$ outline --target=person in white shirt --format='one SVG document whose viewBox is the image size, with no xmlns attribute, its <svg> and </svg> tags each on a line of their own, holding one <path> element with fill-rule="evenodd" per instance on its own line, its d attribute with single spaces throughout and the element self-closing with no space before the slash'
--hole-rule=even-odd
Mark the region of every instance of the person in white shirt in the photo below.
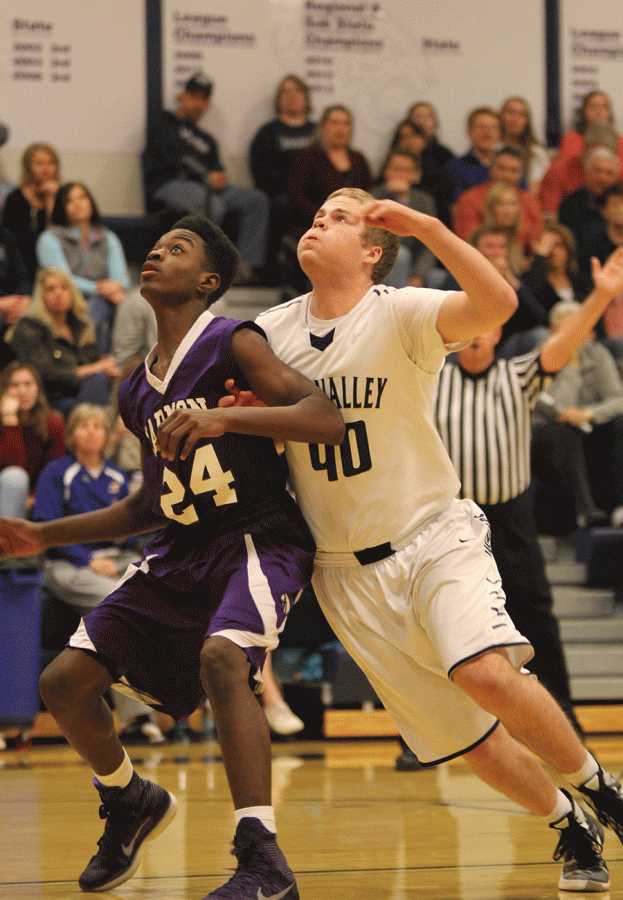
<svg viewBox="0 0 623 900">
<path fill-rule="evenodd" d="M 389 200 L 376 201 L 366 192 L 345 188 L 329 196 L 298 244 L 298 258 L 312 285 L 312 292 L 263 313 L 257 318 L 276 354 L 320 385 L 340 409 L 348 430 L 340 447 L 286 442 L 286 454 L 297 498 L 318 546 L 312 583 L 325 615 L 340 640 L 362 669 L 422 765 L 431 765 L 460 755 L 485 782 L 546 820 L 560 835 L 555 857 L 564 859 L 559 886 L 567 890 L 607 890 L 608 872 L 601 856 L 601 826 L 578 806 L 569 793 L 557 788 L 536 757 L 555 768 L 583 793 L 604 820 L 623 835 L 623 793 L 619 784 L 589 755 L 549 692 L 521 669 L 534 652 L 506 613 L 502 585 L 491 552 L 488 520 L 472 500 L 456 499 L 460 484 L 433 421 L 433 400 L 438 374 L 447 353 L 504 323 L 517 307 L 515 292 L 480 253 L 450 232 L 439 220 Z M 448 292 L 416 288 L 392 289 L 380 284 L 392 267 L 400 235 L 418 237 L 456 278 L 463 290 Z M 543 368 L 557 369 L 584 328 L 588 331 L 608 301 L 601 290 L 572 335 L 567 332 L 551 348 Z M 223 403 L 249 402 L 230 381 L 231 395 Z"/>
</svg>

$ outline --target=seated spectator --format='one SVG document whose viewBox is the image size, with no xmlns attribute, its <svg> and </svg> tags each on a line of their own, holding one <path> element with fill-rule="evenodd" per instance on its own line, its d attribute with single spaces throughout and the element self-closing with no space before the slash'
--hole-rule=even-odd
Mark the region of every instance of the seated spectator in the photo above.
<svg viewBox="0 0 623 900">
<path fill-rule="evenodd" d="M 539 402 L 534 414 L 532 455 L 534 475 L 548 483 L 557 483 L 569 496 L 573 503 L 577 526 L 582 527 L 605 523 L 604 509 L 609 513 L 612 524 L 616 527 L 623 526 L 623 382 L 612 355 L 602 344 L 589 337 L 578 349 L 571 360 L 556 376 L 547 389 L 546 403 Z M 552 308 L 550 315 L 551 328 L 555 332 L 565 317 L 573 313 L 579 306 L 575 301 L 562 301 Z"/>
<path fill-rule="evenodd" d="M 474 231 L 484 224 L 484 206 L 485 198 L 491 187 L 496 184 L 502 184 L 517 189 L 522 211 L 522 226 L 520 242 L 525 251 L 539 235 L 543 227 L 543 221 L 539 201 L 527 191 L 519 189 L 524 170 L 523 152 L 513 147 L 503 147 L 494 153 L 489 174 L 486 181 L 466 191 L 462 194 L 453 210 L 452 219 L 454 232 L 465 240 L 469 240 Z"/>
<path fill-rule="evenodd" d="M 419 103 L 412 107 L 408 118 L 399 123 L 393 135 L 390 149 L 408 150 L 419 159 L 422 172 L 418 189 L 425 191 L 431 195 L 435 203 L 438 217 L 449 227 L 450 221 L 449 201 L 450 197 L 449 183 L 444 172 L 444 166 L 449 160 L 454 158 L 454 154 L 436 141 L 435 135 L 430 132 L 432 112 L 426 113 L 426 109 L 433 110 L 428 104 Z M 420 121 L 414 121 L 418 117 Z"/>
<path fill-rule="evenodd" d="M 311 105 L 309 88 L 297 75 L 287 75 L 278 84 L 275 99 L 275 118 L 263 125 L 254 136 L 250 148 L 250 167 L 256 187 L 264 191 L 271 199 L 271 218 L 269 236 L 269 258 L 273 259 L 276 255 L 281 238 L 291 225 L 287 194 L 290 168 L 297 153 L 310 144 L 315 132 L 315 123 L 310 119 Z"/>
<path fill-rule="evenodd" d="M 330 193 L 344 187 L 356 187 L 368 190 L 372 187 L 373 181 L 368 161 L 362 153 L 351 148 L 353 129 L 353 117 L 349 109 L 339 104 L 328 106 L 323 112 L 316 130 L 316 136 L 312 144 L 299 152 L 293 161 L 288 180 L 288 201 L 294 222 L 284 240 L 283 251 L 280 255 L 281 281 L 283 289 L 282 299 L 295 296 L 303 290 L 306 282 L 296 258 L 296 246 L 300 238 L 311 225 L 315 214 Z"/>
<path fill-rule="evenodd" d="M 37 521 L 45 521 L 79 513 L 85 513 L 104 508 L 130 494 L 129 474 L 105 460 L 104 449 L 110 436 L 110 425 L 105 409 L 84 402 L 73 409 L 67 421 L 67 441 L 68 453 L 45 467 L 38 482 L 33 517 Z M 73 544 L 48 550 L 45 568 L 45 585 L 52 595 L 73 608 L 81 615 L 85 615 L 110 593 L 129 565 L 141 561 L 131 541 L 121 542 L 104 541 L 96 543 Z M 154 721 L 154 713 L 146 705 L 115 690 L 114 697 L 121 727 L 129 727 L 138 716 L 144 719 L 146 737 L 153 743 L 160 743 L 164 740 Z"/>
<path fill-rule="evenodd" d="M 538 240 L 533 245 L 534 255 L 530 268 L 522 275 L 522 282 L 528 286 L 539 303 L 549 312 L 561 300 L 581 303 L 592 290 L 592 280 L 579 271 L 577 260 L 576 245 L 573 235 L 570 230 L 560 223 L 549 222 Z"/>
<path fill-rule="evenodd" d="M 585 250 L 586 255 L 589 259 L 594 256 L 601 262 L 608 258 L 616 248 L 623 246 L 623 183 L 618 183 L 604 192 L 602 204 L 603 225 L 587 235 Z M 623 293 L 613 299 L 598 324 L 597 333 L 600 339 L 613 355 L 621 372 L 623 372 Z"/>
<path fill-rule="evenodd" d="M 522 283 L 512 266 L 507 234 L 505 231 L 491 226 L 483 226 L 472 235 L 470 243 L 486 257 L 516 292 L 519 306 L 509 320 L 502 325 L 501 334 L 496 349 L 497 356 L 507 359 L 527 353 L 543 342 L 548 337 L 548 313 L 535 298 L 528 286 Z M 458 290 L 458 282 L 451 275 L 440 285 L 443 290 Z"/>
<path fill-rule="evenodd" d="M 378 199 L 390 199 L 432 216 L 436 215 L 435 203 L 431 196 L 417 187 L 421 174 L 419 160 L 407 150 L 392 150 L 389 154 L 382 171 L 382 183 L 370 192 Z M 427 279 L 436 262 L 434 254 L 417 238 L 405 237 L 401 241 L 397 260 L 385 283 L 391 286 L 402 287 L 409 285 L 421 287 L 427 284 Z"/>
<path fill-rule="evenodd" d="M 103 406 L 107 404 L 111 387 L 111 379 L 119 378 L 120 372 L 113 358 L 99 355 L 95 345 L 95 331 L 88 317 L 86 302 L 65 271 L 53 268 L 41 270 L 38 274 L 33 295 L 22 317 L 8 330 L 6 339 L 17 359 L 34 364 L 40 372 L 45 391 L 51 406 L 66 415 L 80 402 L 90 402 Z"/>
<path fill-rule="evenodd" d="M 502 145 L 514 147 L 522 151 L 524 157 L 526 185 L 531 194 L 538 195 L 540 183 L 551 162 L 550 155 L 546 147 L 539 143 L 534 133 L 530 107 L 524 98 L 517 96 L 512 96 L 505 100 L 500 110 L 500 137 Z"/>
<path fill-rule="evenodd" d="M 593 90 L 585 95 L 577 112 L 573 129 L 563 135 L 558 148 L 558 157 L 563 158 L 572 157 L 583 153 L 585 146 L 585 133 L 594 124 L 606 123 L 614 130 L 615 126 L 611 100 L 607 94 L 600 90 Z M 623 169 L 623 135 L 618 135 L 618 139 L 616 151 Z"/>
<path fill-rule="evenodd" d="M 17 186 L 5 178 L 0 163 L 0 221 L 2 216 L 2 209 L 6 198 L 11 191 Z M 7 142 L 9 135 L 9 128 L 4 124 L 0 122 L 0 148 Z"/>
<path fill-rule="evenodd" d="M 0 515 L 23 518 L 32 505 L 36 484 L 45 466 L 65 453 L 64 422 L 62 416 L 50 410 L 37 369 L 28 363 L 13 361 L 4 369 L 0 383 Z"/>
<path fill-rule="evenodd" d="M 495 227 L 506 233 L 507 237 L 511 262 L 514 271 L 521 275 L 527 267 L 532 256 L 532 242 L 535 236 L 528 233 L 524 226 L 520 193 L 516 188 L 498 181 L 490 186 L 485 196 L 483 205 L 484 213 L 484 224 Z"/>
<path fill-rule="evenodd" d="M 0 371 L 15 357 L 4 340 L 8 327 L 16 321 L 23 312 L 30 298 L 30 279 L 16 239 L 12 232 L 6 228 L 0 227 Z"/>
<path fill-rule="evenodd" d="M 117 309 L 112 336 L 112 355 L 120 369 L 124 370 L 131 361 L 144 359 L 157 342 L 157 325 L 155 315 L 151 306 L 145 301 L 138 287 L 128 293 Z"/>
<path fill-rule="evenodd" d="M 116 235 L 102 225 L 99 210 L 89 189 L 80 182 L 69 182 L 59 187 L 51 217 L 51 225 L 38 237 L 36 249 L 38 263 L 41 268 L 60 268 L 70 273 L 73 281 L 87 301 L 89 316 L 96 329 L 96 344 L 100 355 L 110 352 L 112 327 L 116 306 L 121 303 L 130 284 L 130 278 L 122 245 Z"/>
<path fill-rule="evenodd" d="M 39 236 L 50 223 L 55 200 L 59 185 L 60 162 L 58 154 L 48 143 L 33 143 L 27 147 L 23 154 L 21 162 L 22 173 L 20 186 L 7 195 L 2 212 L 2 224 L 13 232 L 21 251 L 28 273 L 30 288 L 33 285 L 37 268 L 36 249 L 36 242 Z"/>
<path fill-rule="evenodd" d="M 396 127 L 393 134 L 390 145 L 390 150 L 396 149 L 407 150 L 420 160 L 427 143 L 426 135 L 423 128 L 408 118 L 401 121 Z"/>
<path fill-rule="evenodd" d="M 257 271 L 265 265 L 269 219 L 269 200 L 265 193 L 254 188 L 245 188 L 231 184 L 221 160 L 217 142 L 212 135 L 198 127 L 199 121 L 209 108 L 213 89 L 213 83 L 201 73 L 196 73 L 187 82 L 177 97 L 177 106 L 174 112 L 163 110 L 148 124 L 147 143 L 143 158 L 145 188 L 150 211 L 164 207 L 185 214 L 206 214 L 219 226 L 227 214 L 234 213 L 238 219 L 237 246 L 243 259 L 237 278 L 237 283 L 257 284 Z"/>
<path fill-rule="evenodd" d="M 296 223 L 290 233 L 296 240 L 307 230 L 320 206 L 329 194 L 345 186 L 362 188 L 367 191 L 372 185 L 373 181 L 368 161 L 360 152 L 351 148 L 353 129 L 353 118 L 350 110 L 340 105 L 333 105 L 324 109 L 316 131 L 316 138 L 312 144 L 298 153 L 292 164 L 288 181 L 288 198 Z"/>
<path fill-rule="evenodd" d="M 593 165 L 596 158 L 591 152 L 597 148 L 602 148 L 609 151 L 611 160 L 608 169 L 617 170 L 617 178 L 621 165 L 617 153 L 617 135 L 609 125 L 596 123 L 587 129 L 584 136 L 584 149 L 574 156 L 557 158 L 550 166 L 543 177 L 539 193 L 539 197 L 544 214 L 552 218 L 557 217 L 563 198 L 585 185 L 587 176 L 587 168 L 590 160 Z"/>
<path fill-rule="evenodd" d="M 583 185 L 563 198 L 561 202 L 558 214 L 559 221 L 570 229 L 576 239 L 579 269 L 590 277 L 591 270 L 590 263 L 591 245 L 595 235 L 604 230 L 603 203 L 606 192 L 621 180 L 621 171 L 618 157 L 610 150 L 604 147 L 595 147 L 587 152 L 584 159 L 584 169 L 585 173 Z"/>
<path fill-rule="evenodd" d="M 467 134 L 471 143 L 470 149 L 462 156 L 456 158 L 447 163 L 444 170 L 449 183 L 449 204 L 455 204 L 463 192 L 487 181 L 490 177 L 489 169 L 494 157 L 495 149 L 499 142 L 500 136 L 499 116 L 496 111 L 489 107 L 478 107 L 470 112 L 467 118 Z"/>
<path fill-rule="evenodd" d="M 433 105 L 426 101 L 418 101 L 412 105 L 406 117 L 422 129 L 426 137 L 426 144 L 421 155 L 423 177 L 437 173 L 447 165 L 455 156 L 454 152 L 439 142 L 438 138 L 439 122 L 437 111 Z"/>
<path fill-rule="evenodd" d="M 602 264 L 618 246 L 623 246 L 623 183 L 619 182 L 605 191 L 603 195 L 601 209 L 603 220 L 602 228 L 597 229 L 587 236 L 585 247 L 587 257 L 596 256 Z"/>
</svg>

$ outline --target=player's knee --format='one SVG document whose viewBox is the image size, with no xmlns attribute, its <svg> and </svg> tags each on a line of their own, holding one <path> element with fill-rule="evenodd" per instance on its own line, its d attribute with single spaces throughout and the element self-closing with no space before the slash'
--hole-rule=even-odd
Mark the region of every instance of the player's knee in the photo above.
<svg viewBox="0 0 623 900">
<path fill-rule="evenodd" d="M 112 679 L 104 668 L 90 657 L 78 651 L 69 650 L 62 653 L 45 668 L 39 679 L 39 687 L 42 699 L 49 711 L 73 704 L 88 697 L 100 697 L 110 685 Z"/>
<path fill-rule="evenodd" d="M 496 653 L 487 653 L 481 656 L 466 662 L 456 668 L 451 677 L 455 684 L 482 706 L 489 707 L 503 701 L 508 689 L 508 676 L 513 671 L 506 657 Z"/>
<path fill-rule="evenodd" d="M 201 677 L 204 688 L 208 688 L 212 691 L 229 687 L 230 688 L 248 681 L 249 663 L 245 651 L 225 638 L 214 636 L 206 640 L 200 653 Z"/>
</svg>

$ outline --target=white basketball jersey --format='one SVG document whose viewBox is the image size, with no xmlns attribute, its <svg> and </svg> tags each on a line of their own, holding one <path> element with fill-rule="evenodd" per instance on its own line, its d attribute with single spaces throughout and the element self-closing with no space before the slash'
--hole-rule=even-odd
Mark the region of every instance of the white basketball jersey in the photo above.
<svg viewBox="0 0 623 900">
<path fill-rule="evenodd" d="M 400 290 L 375 284 L 349 313 L 335 320 L 317 320 L 309 313 L 310 297 L 306 295 L 261 313 L 257 319 L 277 356 L 318 384 L 340 409 L 346 423 L 346 437 L 340 446 L 287 442 L 286 452 L 297 499 L 320 551 L 334 553 L 358 551 L 387 542 L 399 543 L 450 503 L 459 490 L 459 481 L 434 425 L 433 404 L 437 376 L 448 351 L 436 329 L 437 314 L 446 292 L 408 287 Z"/>
</svg>

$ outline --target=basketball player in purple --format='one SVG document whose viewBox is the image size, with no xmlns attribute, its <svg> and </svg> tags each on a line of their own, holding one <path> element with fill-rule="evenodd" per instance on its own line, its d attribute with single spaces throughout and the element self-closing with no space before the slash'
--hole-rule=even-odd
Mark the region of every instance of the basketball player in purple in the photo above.
<svg viewBox="0 0 623 900">
<path fill-rule="evenodd" d="M 276 842 L 275 816 L 271 803 L 269 728 L 253 690 L 261 688 L 261 670 L 267 649 L 275 647 L 291 604 L 310 578 L 315 544 L 299 511 L 286 490 L 285 475 L 272 440 L 339 444 L 345 429 L 340 413 L 318 387 L 274 356 L 258 325 L 214 317 L 207 308 L 229 288 L 239 262 L 238 252 L 221 230 L 202 217 L 185 217 L 157 242 L 141 272 L 141 292 L 157 314 L 158 344 L 121 387 L 118 406 L 125 423 L 142 443 L 144 483 L 139 491 L 103 510 L 42 523 L 0 520 L 0 547 L 6 556 L 31 555 L 57 545 L 127 536 L 160 529 L 147 546 L 139 564 L 130 566 L 112 593 L 83 620 L 64 651 L 44 671 L 40 683 L 43 699 L 69 742 L 93 769 L 106 824 L 98 851 L 78 880 L 83 891 L 105 892 L 125 882 L 138 868 L 141 844 L 159 834 L 175 815 L 176 800 L 168 791 L 138 776 L 114 731 L 111 713 L 102 696 L 110 686 L 131 692 L 178 719 L 193 713 L 206 692 L 212 708 L 235 810 L 236 828 L 233 851 L 239 862 L 234 876 L 204 900 L 255 900 L 259 897 L 299 900 L 295 878 Z M 216 406 L 228 377 L 245 382 L 269 406 L 220 409 Z"/>
</svg>

